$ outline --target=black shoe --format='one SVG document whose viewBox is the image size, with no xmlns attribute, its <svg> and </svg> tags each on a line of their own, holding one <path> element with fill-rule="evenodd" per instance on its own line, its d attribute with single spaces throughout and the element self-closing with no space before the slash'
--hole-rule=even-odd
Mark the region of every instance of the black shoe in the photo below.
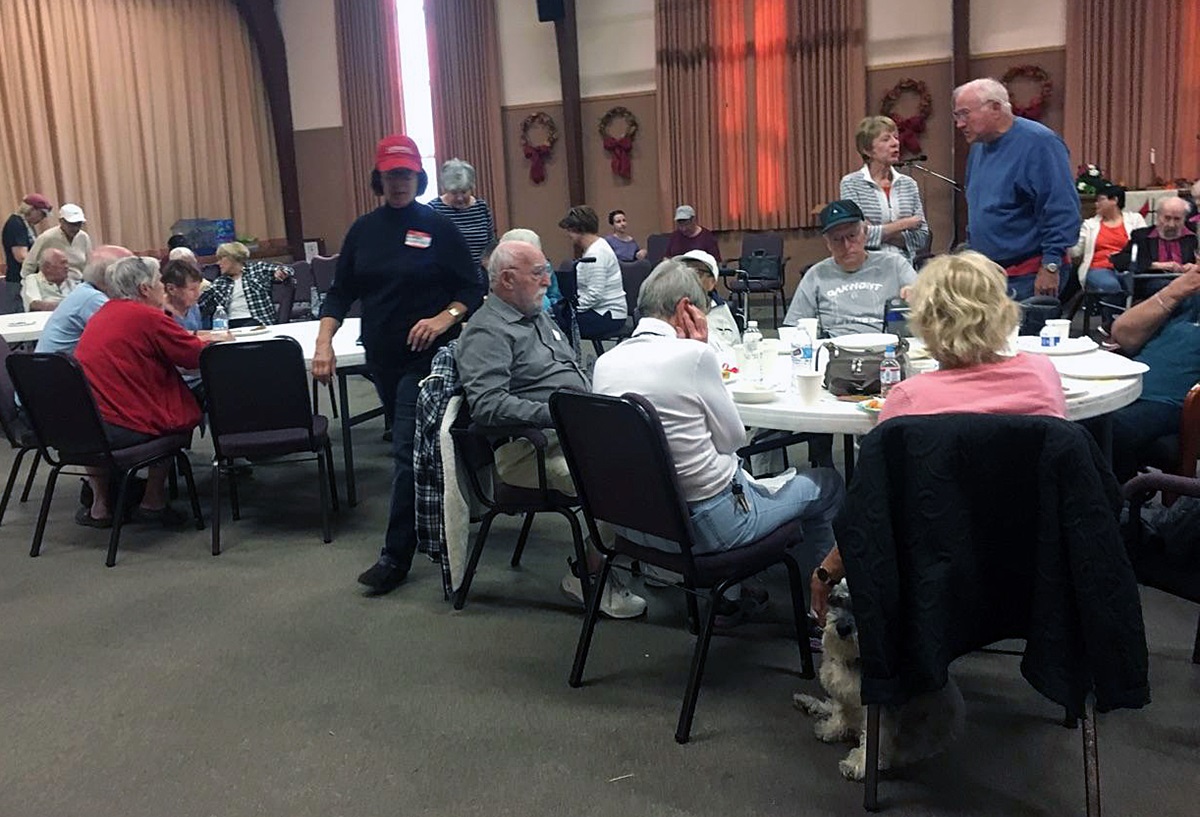
<svg viewBox="0 0 1200 817">
<path fill-rule="evenodd" d="M 368 595 L 377 596 L 388 594 L 399 586 L 407 578 L 407 571 L 381 560 L 358 576 L 357 582 L 368 588 Z"/>
<path fill-rule="evenodd" d="M 721 597 L 717 602 L 717 611 L 714 621 L 714 628 L 725 629 L 735 627 L 748 621 L 766 609 L 766 592 L 750 594 L 743 591 L 739 599 L 734 600 Z"/>
<path fill-rule="evenodd" d="M 388 442 L 393 442 L 393 433 L 391 429 L 386 429 L 383 433 L 382 437 L 383 441 Z"/>
<path fill-rule="evenodd" d="M 139 522 L 158 522 L 162 527 L 170 529 L 182 528 L 187 522 L 190 516 L 173 508 L 169 504 L 159 509 L 146 509 L 138 506 L 132 513 L 132 521 Z"/>
<path fill-rule="evenodd" d="M 98 519 L 91 516 L 89 507 L 79 507 L 76 512 L 74 518 L 77 524 L 88 527 L 104 529 L 112 527 L 113 521 L 111 517 L 104 519 Z"/>
</svg>

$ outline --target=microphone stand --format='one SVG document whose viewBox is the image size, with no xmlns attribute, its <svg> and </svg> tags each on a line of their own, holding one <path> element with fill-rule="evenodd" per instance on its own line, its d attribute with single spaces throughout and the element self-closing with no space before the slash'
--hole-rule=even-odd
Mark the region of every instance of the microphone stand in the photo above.
<svg viewBox="0 0 1200 817">
<path fill-rule="evenodd" d="M 935 178 L 947 184 L 958 193 L 965 195 L 964 189 L 953 179 L 932 170 L 926 167 L 915 160 L 897 163 L 901 166 L 911 167 Z M 958 231 L 957 206 L 957 200 L 953 209 L 952 221 L 953 225 L 952 238 L 949 249 L 952 251 L 961 242 Z"/>
</svg>

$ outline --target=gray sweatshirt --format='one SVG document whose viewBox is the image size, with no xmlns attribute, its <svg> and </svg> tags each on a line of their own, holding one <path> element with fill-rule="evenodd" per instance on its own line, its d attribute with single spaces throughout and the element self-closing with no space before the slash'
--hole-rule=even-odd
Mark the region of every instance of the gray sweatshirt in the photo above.
<svg viewBox="0 0 1200 817">
<path fill-rule="evenodd" d="M 855 333 L 883 332 L 886 301 L 899 296 L 901 288 L 913 284 L 917 273 L 902 255 L 885 252 L 868 252 L 863 266 L 855 272 L 844 272 L 831 257 L 814 264 L 802 278 L 784 320 L 784 325 L 794 326 L 800 318 L 819 318 L 821 336 L 835 337 Z"/>
</svg>

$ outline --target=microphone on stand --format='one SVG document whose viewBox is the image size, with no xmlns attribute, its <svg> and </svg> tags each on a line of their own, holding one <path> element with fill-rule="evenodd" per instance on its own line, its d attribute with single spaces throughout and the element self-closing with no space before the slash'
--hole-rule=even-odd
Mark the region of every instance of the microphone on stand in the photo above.
<svg viewBox="0 0 1200 817">
<path fill-rule="evenodd" d="M 893 166 L 902 167 L 911 165 L 920 162 L 928 161 L 928 156 L 924 154 L 919 154 L 898 162 Z"/>
</svg>

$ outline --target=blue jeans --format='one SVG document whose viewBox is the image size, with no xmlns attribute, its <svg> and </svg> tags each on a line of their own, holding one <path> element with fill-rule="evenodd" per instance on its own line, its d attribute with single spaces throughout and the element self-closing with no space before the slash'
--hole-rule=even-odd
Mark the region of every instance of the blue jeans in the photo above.
<svg viewBox="0 0 1200 817">
<path fill-rule="evenodd" d="M 696 554 L 719 552 L 750 544 L 790 521 L 799 519 L 804 534 L 803 553 L 799 561 L 806 574 L 815 568 L 835 544 L 832 523 L 842 504 L 845 490 L 843 479 L 833 468 L 817 468 L 798 473 L 773 495 L 743 472 L 735 476 L 742 486 L 749 507 L 745 511 L 735 499 L 731 486 L 709 499 L 688 503 Z"/>
<path fill-rule="evenodd" d="M 1142 458 L 1145 449 L 1158 438 L 1177 433 L 1180 427 L 1182 408 L 1177 405 L 1140 399 L 1111 414 L 1113 470 L 1119 482 L 1123 483 L 1134 476 L 1143 463 Z"/>
<path fill-rule="evenodd" d="M 1090 292 L 1121 293 L 1125 291 L 1121 281 L 1118 277 L 1115 270 L 1110 268 L 1097 268 L 1093 267 L 1088 269 L 1085 279 L 1085 289 Z"/>
<path fill-rule="evenodd" d="M 1038 273 L 1032 273 L 1027 275 L 1008 277 L 1008 294 L 1012 300 L 1019 302 L 1032 298 L 1035 294 L 1035 281 Z M 1067 282 L 1070 271 L 1070 265 L 1064 265 L 1060 268 L 1058 294 L 1061 294 Z"/>
<path fill-rule="evenodd" d="M 372 366 L 372 374 L 385 414 L 392 417 L 392 456 L 394 462 L 391 501 L 385 543 L 381 552 L 381 560 L 407 572 L 411 566 L 417 543 L 415 523 L 414 442 L 416 420 L 416 405 L 420 380 L 428 374 L 429 361 L 425 359 L 420 366 L 406 370 Z"/>
</svg>

